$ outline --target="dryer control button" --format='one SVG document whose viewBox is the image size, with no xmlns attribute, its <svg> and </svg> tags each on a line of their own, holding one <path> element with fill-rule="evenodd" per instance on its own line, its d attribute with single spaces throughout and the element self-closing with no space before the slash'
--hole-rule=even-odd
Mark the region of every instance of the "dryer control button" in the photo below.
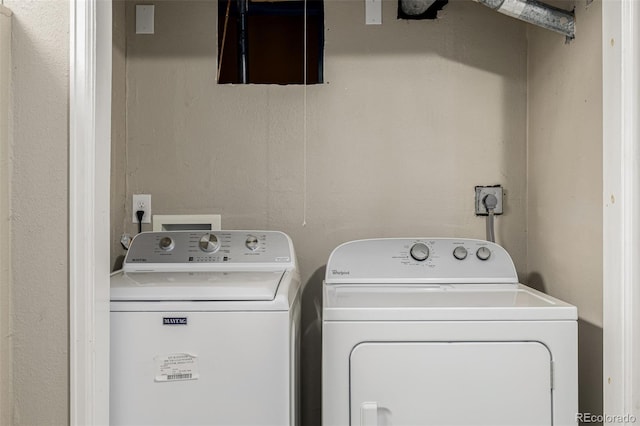
<svg viewBox="0 0 640 426">
<path fill-rule="evenodd" d="M 458 246 L 454 249 L 453 253 L 453 255 L 456 259 L 460 260 L 464 260 L 467 257 L 468 253 L 466 249 L 462 246 Z"/>
<path fill-rule="evenodd" d="M 489 248 L 485 247 L 481 247 L 477 250 L 476 255 L 480 260 L 481 260 L 485 261 L 489 259 L 491 255 L 491 252 Z"/>
<path fill-rule="evenodd" d="M 220 248 L 220 243 L 216 235 L 212 234 L 205 234 L 200 238 L 199 243 L 199 247 L 203 252 L 211 253 L 216 251 Z"/>
<path fill-rule="evenodd" d="M 416 243 L 411 247 L 410 252 L 411 257 L 417 261 L 422 261 L 426 260 L 429 256 L 429 249 L 427 245 L 423 243 Z"/>
</svg>

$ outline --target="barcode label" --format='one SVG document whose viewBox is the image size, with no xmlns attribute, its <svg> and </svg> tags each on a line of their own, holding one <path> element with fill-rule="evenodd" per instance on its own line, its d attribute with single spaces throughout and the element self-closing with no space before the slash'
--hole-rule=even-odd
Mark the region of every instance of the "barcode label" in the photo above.
<svg viewBox="0 0 640 426">
<path fill-rule="evenodd" d="M 167 380 L 179 380 L 190 379 L 192 378 L 192 374 L 190 373 L 188 374 L 177 374 L 167 375 Z"/>
<path fill-rule="evenodd" d="M 171 353 L 173 354 L 158 355 L 154 358 L 156 366 L 154 381 L 158 382 L 164 382 L 188 380 L 195 380 L 199 378 L 198 363 L 197 356 L 189 353 Z"/>
</svg>

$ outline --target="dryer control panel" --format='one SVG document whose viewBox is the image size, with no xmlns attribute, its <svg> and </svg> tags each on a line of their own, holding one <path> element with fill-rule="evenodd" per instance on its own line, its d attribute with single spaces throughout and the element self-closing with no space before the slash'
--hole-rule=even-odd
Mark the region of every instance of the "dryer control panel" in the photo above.
<svg viewBox="0 0 640 426">
<path fill-rule="evenodd" d="M 285 233 L 274 231 L 167 231 L 163 232 L 144 232 L 137 235 L 132 241 L 122 268 L 127 272 L 152 270 L 203 269 L 240 266 L 245 267 L 269 267 L 274 266 L 281 269 L 292 266 L 295 258 L 290 238 Z"/>
<path fill-rule="evenodd" d="M 331 255 L 328 262 L 325 280 L 327 284 L 352 283 L 370 284 L 375 283 L 506 283 L 517 283 L 518 279 L 513 262 L 506 250 L 497 244 L 482 240 L 442 238 L 384 238 L 380 239 L 359 240 L 346 243 L 336 248 Z"/>
</svg>

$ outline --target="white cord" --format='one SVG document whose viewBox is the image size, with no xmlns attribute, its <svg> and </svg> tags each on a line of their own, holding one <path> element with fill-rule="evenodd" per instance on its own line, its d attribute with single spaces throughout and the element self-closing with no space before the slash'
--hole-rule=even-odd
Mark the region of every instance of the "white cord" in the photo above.
<svg viewBox="0 0 640 426">
<path fill-rule="evenodd" d="M 488 213 L 486 220 L 486 240 L 491 242 L 495 242 L 494 221 L 494 210 L 497 205 L 497 199 L 495 195 L 491 194 L 484 197 L 483 202 Z"/>
<path fill-rule="evenodd" d="M 302 226 L 306 227 L 307 209 L 307 0 L 304 0 L 304 22 L 303 29 L 304 33 L 303 38 L 303 74 L 303 104 L 304 102 L 303 109 L 303 219 Z"/>
<path fill-rule="evenodd" d="M 486 218 L 486 240 L 491 242 L 495 242 L 494 223 L 494 210 L 489 208 L 488 213 L 488 214 Z"/>
</svg>

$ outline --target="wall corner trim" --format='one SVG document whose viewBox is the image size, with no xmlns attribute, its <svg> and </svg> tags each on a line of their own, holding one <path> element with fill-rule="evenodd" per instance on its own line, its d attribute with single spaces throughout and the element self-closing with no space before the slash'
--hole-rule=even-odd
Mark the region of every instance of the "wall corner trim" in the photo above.
<svg viewBox="0 0 640 426">
<path fill-rule="evenodd" d="M 640 264 L 636 261 L 640 251 L 640 204 L 637 199 L 640 192 L 640 173 L 636 165 L 640 158 L 640 125 L 637 119 L 640 109 L 640 5 L 634 0 L 602 1 L 603 13 L 603 179 L 603 344 L 604 363 L 603 368 L 604 408 L 605 424 L 621 424 L 615 420 L 607 420 L 607 416 L 640 416 L 640 324 L 637 319 L 640 314 Z"/>
<path fill-rule="evenodd" d="M 69 125 L 69 249 L 70 425 L 108 425 L 109 367 L 109 230 L 105 224 L 109 223 L 109 173 L 110 143 L 111 53 L 111 1 L 94 1 L 72 0 L 70 4 Z"/>
</svg>

